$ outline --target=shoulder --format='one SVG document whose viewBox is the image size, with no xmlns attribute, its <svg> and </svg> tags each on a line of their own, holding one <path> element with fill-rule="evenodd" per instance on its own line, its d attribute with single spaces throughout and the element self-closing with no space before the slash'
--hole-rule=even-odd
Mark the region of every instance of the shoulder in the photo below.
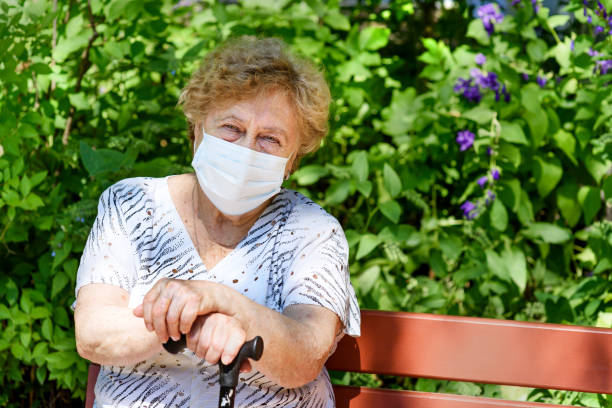
<svg viewBox="0 0 612 408">
<path fill-rule="evenodd" d="M 105 214 L 112 216 L 126 217 L 127 214 L 133 215 L 136 213 L 154 206 L 159 196 L 160 189 L 165 182 L 165 178 L 136 177 L 121 180 L 108 187 L 100 196 L 98 207 L 98 212 L 100 215 Z"/>
<path fill-rule="evenodd" d="M 305 236 L 321 238 L 328 238 L 334 236 L 338 236 L 344 239 L 344 233 L 340 223 L 337 219 L 318 204 L 309 198 L 298 192 L 291 190 L 283 189 L 281 193 L 291 206 L 291 210 L 287 218 L 286 226 L 289 230 L 296 231 L 301 231 Z"/>
</svg>

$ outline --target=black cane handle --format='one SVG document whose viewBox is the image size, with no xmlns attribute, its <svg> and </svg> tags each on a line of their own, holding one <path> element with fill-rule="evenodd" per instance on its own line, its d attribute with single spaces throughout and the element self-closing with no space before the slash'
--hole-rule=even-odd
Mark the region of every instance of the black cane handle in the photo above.
<svg viewBox="0 0 612 408">
<path fill-rule="evenodd" d="M 219 361 L 219 366 L 220 382 L 221 386 L 230 387 L 236 387 L 238 382 L 238 378 L 240 367 L 243 361 L 248 358 L 258 361 L 263 353 L 264 346 L 263 339 L 259 336 L 257 336 L 251 340 L 244 343 L 239 351 L 237 356 L 232 362 L 226 365 Z M 174 354 L 178 353 L 186 349 L 186 337 L 184 333 L 179 340 L 175 341 L 170 338 L 163 346 L 169 353 Z"/>
<path fill-rule="evenodd" d="M 256 361 L 260 359 L 263 353 L 264 347 L 263 339 L 259 336 L 257 336 L 251 340 L 244 343 L 235 359 L 230 364 L 226 365 L 219 361 L 219 365 L 220 385 L 223 387 L 229 387 L 234 388 L 237 386 L 240 367 L 244 361 L 248 358 Z"/>
<path fill-rule="evenodd" d="M 187 348 L 186 343 L 186 335 L 182 334 L 179 340 L 176 341 L 171 338 L 165 343 L 163 343 L 163 347 L 167 350 L 166 351 L 172 354 L 176 354 L 180 352 L 181 352 Z"/>
</svg>

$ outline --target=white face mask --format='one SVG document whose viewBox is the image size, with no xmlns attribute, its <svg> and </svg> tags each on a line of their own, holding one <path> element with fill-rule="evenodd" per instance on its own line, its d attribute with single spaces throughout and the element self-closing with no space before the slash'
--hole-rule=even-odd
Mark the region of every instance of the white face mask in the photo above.
<svg viewBox="0 0 612 408">
<path fill-rule="evenodd" d="M 214 205 L 222 212 L 228 215 L 238 215 L 243 214 L 254 209 L 279 192 L 284 178 L 285 167 L 289 159 L 255 151 L 204 133 L 203 139 L 195 152 L 192 164 L 201 188 Z"/>
</svg>

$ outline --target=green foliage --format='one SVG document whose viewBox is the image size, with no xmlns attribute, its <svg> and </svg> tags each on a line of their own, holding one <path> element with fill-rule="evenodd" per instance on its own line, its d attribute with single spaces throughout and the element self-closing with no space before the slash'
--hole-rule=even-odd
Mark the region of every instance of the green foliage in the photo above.
<svg viewBox="0 0 612 408">
<path fill-rule="evenodd" d="M 462 3 L 438 17 L 434 2 L 396 1 L 382 12 L 377 2 L 366 1 L 358 7 L 341 9 L 338 1 L 251 1 L 223 5 L 210 0 L 187 6 L 168 1 L 98 0 L 75 2 L 25 1 L 0 1 L 0 130 L 0 239 L 4 273 L 0 277 L 0 360 L 2 364 L 0 406 L 18 406 L 27 394 L 38 407 L 59 389 L 61 398 L 84 397 L 87 364 L 76 353 L 70 311 L 78 261 L 95 214 L 98 196 L 111 183 L 130 176 L 161 176 L 189 171 L 191 148 L 185 134 L 185 120 L 176 105 L 180 90 L 205 53 L 230 36 L 245 34 L 283 37 L 295 51 L 316 61 L 325 70 L 334 94 L 330 134 L 317 154 L 306 158 L 287 184 L 321 203 L 342 222 L 350 246 L 351 276 L 362 307 L 607 326 L 611 323 L 612 223 L 606 217 L 612 203 L 612 112 L 611 75 L 598 75 L 589 48 L 609 54 L 611 37 L 597 43 L 584 31 L 581 2 L 573 1 L 566 10 L 576 18 L 567 24 L 568 14 L 552 15 L 543 6 L 537 16 L 526 0 L 488 35 L 480 20 L 464 21 Z M 469 102 L 453 89 L 459 77 L 468 78 L 478 51 L 488 58 L 481 70 L 495 73 L 510 95 L 510 102 L 497 101 L 493 92 L 484 93 L 480 103 Z M 370 385 L 460 391 L 470 394 L 504 395 L 504 388 L 426 380 L 410 381 L 338 374 L 336 380 Z M 607 407 L 607 399 L 586 394 L 533 391 L 529 399 Z M 460 152 L 456 132 L 467 129 L 476 135 L 473 147 Z M 468 221 L 459 207 L 468 199 L 480 206 Z M 543 88 L 534 81 L 538 75 L 549 79 Z M 486 190 L 475 181 L 485 176 Z"/>
</svg>

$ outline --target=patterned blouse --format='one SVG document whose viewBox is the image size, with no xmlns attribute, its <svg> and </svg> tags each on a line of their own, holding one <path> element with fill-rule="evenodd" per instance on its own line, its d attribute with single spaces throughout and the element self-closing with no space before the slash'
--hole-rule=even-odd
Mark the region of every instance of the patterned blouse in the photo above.
<svg viewBox="0 0 612 408">
<path fill-rule="evenodd" d="M 206 280 L 218 282 L 233 288 L 256 302 L 279 312 L 293 304 L 310 304 L 325 307 L 338 315 L 344 326 L 344 333 L 353 336 L 360 335 L 360 313 L 348 270 L 348 246 L 342 229 L 338 221 L 309 199 L 294 191 L 283 189 L 275 197 L 236 248 L 211 269 L 206 269 L 171 199 L 166 178 L 134 178 L 121 181 L 104 191 L 99 202 L 98 213 L 81 258 L 75 291 L 89 283 L 103 283 L 121 287 L 130 293 L 129 308 L 136 307 L 156 281 L 165 277 L 190 280 Z M 95 388 L 95 407 L 217 407 L 219 395 L 218 368 L 187 350 L 175 355 L 164 352 L 132 366 L 102 366 Z M 235 400 L 235 407 L 334 407 L 334 397 L 327 372 L 324 368 L 316 379 L 300 388 L 286 389 L 274 383 L 258 372 L 241 373 Z"/>
</svg>

